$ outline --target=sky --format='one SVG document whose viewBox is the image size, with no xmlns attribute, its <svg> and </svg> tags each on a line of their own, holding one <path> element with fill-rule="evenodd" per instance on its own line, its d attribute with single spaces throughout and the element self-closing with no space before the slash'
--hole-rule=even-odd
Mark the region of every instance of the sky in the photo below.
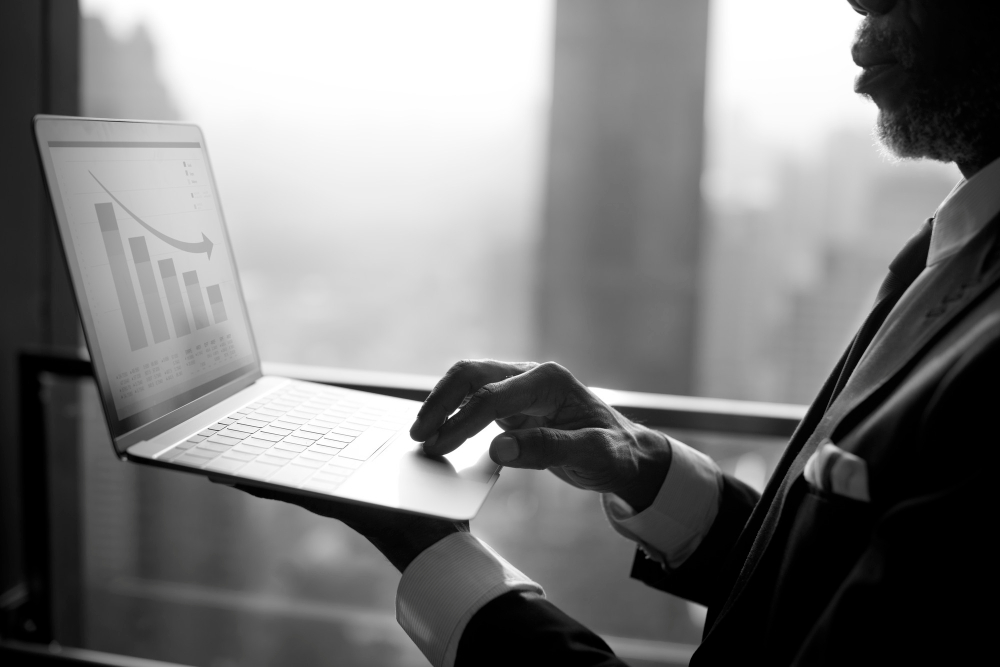
<svg viewBox="0 0 1000 667">
<path fill-rule="evenodd" d="M 551 3 L 532 0 L 504 0 L 500 2 L 369 0 L 362 2 L 285 0 L 281 2 L 237 1 L 82 0 L 84 14 L 100 16 L 115 34 L 124 38 L 141 23 L 150 33 L 158 53 L 160 70 L 185 119 L 199 123 L 205 131 L 229 219 L 238 237 L 240 220 L 317 218 L 329 210 L 337 219 L 385 227 L 393 224 L 460 225 L 482 202 L 518 202 L 507 215 L 515 227 L 532 225 L 539 195 L 550 72 Z M 280 189 L 284 197 L 263 196 Z"/>
<path fill-rule="evenodd" d="M 546 99 L 550 76 L 549 42 L 552 30 L 553 4 L 546 0 L 504 0 L 495 2 L 378 0 L 364 2 L 230 1 L 83 0 L 84 13 L 99 15 L 121 36 L 142 22 L 161 48 L 162 71 L 177 95 L 186 116 L 203 122 L 229 110 L 218 94 L 220 84 L 244 109 L 251 100 L 260 115 L 279 115 L 294 107 L 308 115 L 335 112 L 376 118 L 404 98 L 412 113 L 441 116 L 447 99 L 453 112 L 447 122 L 461 124 L 473 107 L 481 124 L 483 114 L 501 123 L 504 110 L 485 102 L 499 94 L 508 99 Z M 811 146 L 832 127 L 872 122 L 874 109 L 851 91 L 856 70 L 848 51 L 859 17 L 843 0 L 711 0 L 708 91 L 709 113 L 733 110 L 774 141 L 793 147 Z M 348 105 L 341 103 L 344 90 L 356 97 Z"/>
<path fill-rule="evenodd" d="M 237 146 L 247 130 L 261 135 L 265 147 L 287 164 L 304 163 L 309 174 L 333 173 L 359 200 L 343 204 L 359 211 L 371 205 L 365 183 L 389 161 L 401 166 L 386 178 L 413 185 L 405 197 L 425 201 L 441 198 L 441 182 L 481 199 L 486 184 L 465 181 L 476 173 L 493 182 L 523 174 L 513 193 L 491 196 L 526 197 L 536 206 L 538 195 L 525 180 L 542 174 L 546 114 L 549 102 L 554 5 L 551 0 L 435 1 L 371 0 L 364 2 L 288 0 L 277 5 L 257 0 L 235 1 L 82 0 L 84 13 L 98 15 L 121 37 L 143 23 L 158 46 L 162 72 L 186 119 L 202 123 L 214 145 Z M 763 161 L 770 152 L 815 154 L 835 129 L 871 127 L 875 107 L 852 92 L 855 67 L 848 50 L 860 18 L 844 0 L 711 0 L 706 111 L 708 169 L 717 171 L 747 160 L 719 145 L 750 134 Z M 296 127 L 326 146 L 339 141 L 335 164 L 286 148 L 284 135 Z M 216 157 L 223 179 L 230 170 L 246 183 L 244 161 Z M 296 196 L 306 197 L 321 184 L 306 178 Z M 441 155 L 429 168 L 415 165 L 429 153 Z M 345 126 L 355 138 L 344 142 Z"/>
<path fill-rule="evenodd" d="M 278 184 L 296 204 L 297 217 L 311 216 L 333 196 L 337 218 L 385 226 L 406 218 L 412 225 L 412 210 L 428 213 L 420 224 L 442 227 L 461 225 L 483 201 L 506 201 L 508 225 L 525 229 L 538 225 L 550 94 L 554 3 L 550 0 L 369 0 L 365 2 L 288 0 L 278 4 L 256 0 L 82 0 L 84 13 L 100 16 L 115 34 L 124 37 L 142 23 L 157 45 L 161 71 L 185 119 L 200 123 L 208 135 L 220 183 L 235 206 L 233 221 L 288 212 L 287 200 L 256 196 Z M 706 101 L 706 168 L 703 191 L 710 200 L 724 198 L 750 202 L 768 198 L 775 164 L 788 156 L 815 157 L 833 132 L 846 127 L 865 132 L 874 123 L 875 107 L 852 92 L 855 67 L 848 50 L 860 17 L 842 0 L 711 0 Z M 270 155 L 268 164 L 302 177 L 269 179 L 254 158 L 248 159 L 247 135 L 255 136 L 254 155 Z M 398 195 L 388 199 L 373 194 L 391 182 Z"/>
<path fill-rule="evenodd" d="M 364 2 L 288 0 L 278 3 L 249 0 L 230 1 L 83 0 L 83 12 L 100 16 L 117 36 L 125 37 L 140 23 L 149 30 L 159 51 L 161 70 L 187 117 L 205 123 L 221 114 L 232 115 L 235 109 L 264 117 L 289 114 L 290 109 L 305 117 L 322 116 L 375 122 L 381 117 L 392 117 L 403 106 L 417 122 L 427 122 L 427 116 L 460 125 L 474 106 L 480 123 L 499 119 L 506 111 L 494 103 L 497 95 L 507 98 L 545 97 L 549 84 L 548 37 L 551 31 L 551 3 L 532 0 L 494 2 L 371 0 Z"/>
</svg>

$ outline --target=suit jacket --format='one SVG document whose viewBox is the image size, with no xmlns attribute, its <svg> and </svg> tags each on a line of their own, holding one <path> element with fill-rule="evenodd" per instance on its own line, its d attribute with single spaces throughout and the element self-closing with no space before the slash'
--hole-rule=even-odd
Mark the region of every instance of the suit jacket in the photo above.
<svg viewBox="0 0 1000 667">
<path fill-rule="evenodd" d="M 992 615 L 983 612 L 996 603 L 997 580 L 990 537 L 996 524 L 1000 391 L 1000 215 L 957 253 L 943 260 L 933 276 L 875 340 L 832 405 L 829 401 L 846 357 L 842 357 L 796 431 L 762 496 L 726 475 L 717 518 L 699 548 L 679 568 L 669 571 L 637 551 L 631 575 L 654 587 L 709 606 L 704 638 L 690 665 L 730 665 L 961 664 L 989 651 Z M 491 601 L 472 617 L 459 643 L 457 665 L 519 664 L 618 665 L 622 664 L 597 636 L 536 595 L 512 592 Z M 805 462 L 825 437 L 867 462 L 870 503 L 836 496 L 808 484 L 802 475 Z"/>
</svg>

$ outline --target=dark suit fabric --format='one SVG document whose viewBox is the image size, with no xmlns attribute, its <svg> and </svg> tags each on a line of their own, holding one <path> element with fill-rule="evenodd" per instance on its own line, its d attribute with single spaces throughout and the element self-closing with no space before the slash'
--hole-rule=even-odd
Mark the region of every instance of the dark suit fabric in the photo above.
<svg viewBox="0 0 1000 667">
<path fill-rule="evenodd" d="M 995 219 L 958 253 L 944 260 L 881 333 L 839 394 L 834 393 L 846 352 L 793 436 L 763 495 L 726 476 L 719 515 L 697 551 L 680 567 L 669 572 L 637 551 L 632 575 L 652 586 L 709 606 L 704 637 L 691 665 L 965 664 L 990 654 L 993 608 L 997 603 L 997 566 L 992 543 L 997 522 L 1000 428 L 1000 219 Z M 523 598 L 512 606 L 503 596 L 485 606 L 474 616 L 460 642 L 457 665 L 493 664 L 482 657 L 507 664 L 620 665 L 609 653 L 598 660 L 599 643 L 582 638 L 580 626 L 543 600 Z M 867 462 L 869 504 L 821 492 L 804 481 L 803 464 L 825 437 Z M 560 646 L 558 655 L 537 660 L 532 646 L 543 636 L 548 647 Z M 567 637 L 561 645 L 550 635 L 562 633 Z"/>
</svg>

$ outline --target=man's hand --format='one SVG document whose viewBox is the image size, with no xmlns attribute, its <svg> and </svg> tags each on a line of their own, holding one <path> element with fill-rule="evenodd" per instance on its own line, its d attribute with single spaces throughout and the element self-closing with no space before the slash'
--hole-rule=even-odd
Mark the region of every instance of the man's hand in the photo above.
<svg viewBox="0 0 1000 667">
<path fill-rule="evenodd" d="M 329 500 L 268 489 L 236 484 L 235 488 L 260 498 L 282 501 L 299 506 L 315 514 L 341 521 L 366 538 L 401 572 L 424 550 L 450 534 L 457 532 L 469 532 L 469 521 L 451 521 L 334 500 Z"/>
<path fill-rule="evenodd" d="M 568 371 L 557 363 L 513 363 L 485 360 L 457 362 L 447 373 L 426 399 L 410 432 L 412 439 L 424 442 L 424 452 L 435 456 L 451 452 L 494 420 L 506 431 L 494 439 L 489 450 L 493 461 L 509 467 L 547 469 L 570 484 L 583 489 L 617 494 L 639 512 L 651 504 L 663 483 L 671 461 L 671 449 L 666 436 L 628 420 L 589 391 Z"/>
</svg>

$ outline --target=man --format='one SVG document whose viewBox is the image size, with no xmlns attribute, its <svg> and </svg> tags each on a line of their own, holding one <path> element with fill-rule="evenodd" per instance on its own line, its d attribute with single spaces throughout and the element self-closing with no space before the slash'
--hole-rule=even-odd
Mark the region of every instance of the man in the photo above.
<svg viewBox="0 0 1000 667">
<path fill-rule="evenodd" d="M 591 394 L 567 370 L 549 363 L 460 362 L 436 385 L 410 432 L 430 454 L 446 454 L 495 419 L 507 431 L 492 442 L 492 458 L 506 466 L 549 470 L 571 485 L 603 493 L 604 508 L 616 530 L 639 544 L 632 575 L 651 585 L 709 606 L 705 635 L 691 665 L 938 664 L 966 663 L 989 649 L 988 614 L 996 592 L 989 537 L 997 504 L 992 486 L 1000 440 L 992 422 L 1000 403 L 1000 56 L 998 4 L 992 0 L 848 0 L 865 17 L 853 47 L 854 61 L 863 68 L 855 89 L 879 106 L 877 132 L 885 149 L 899 156 L 956 162 L 965 178 L 894 260 L 871 313 L 808 411 L 763 495 L 721 472 L 711 461 L 672 438 L 630 422 Z M 403 626 L 434 665 L 621 665 L 601 639 L 545 601 L 542 589 L 469 534 L 469 526 L 317 501 L 281 497 L 318 513 L 339 518 L 366 535 L 402 572 L 396 610 Z"/>
</svg>

